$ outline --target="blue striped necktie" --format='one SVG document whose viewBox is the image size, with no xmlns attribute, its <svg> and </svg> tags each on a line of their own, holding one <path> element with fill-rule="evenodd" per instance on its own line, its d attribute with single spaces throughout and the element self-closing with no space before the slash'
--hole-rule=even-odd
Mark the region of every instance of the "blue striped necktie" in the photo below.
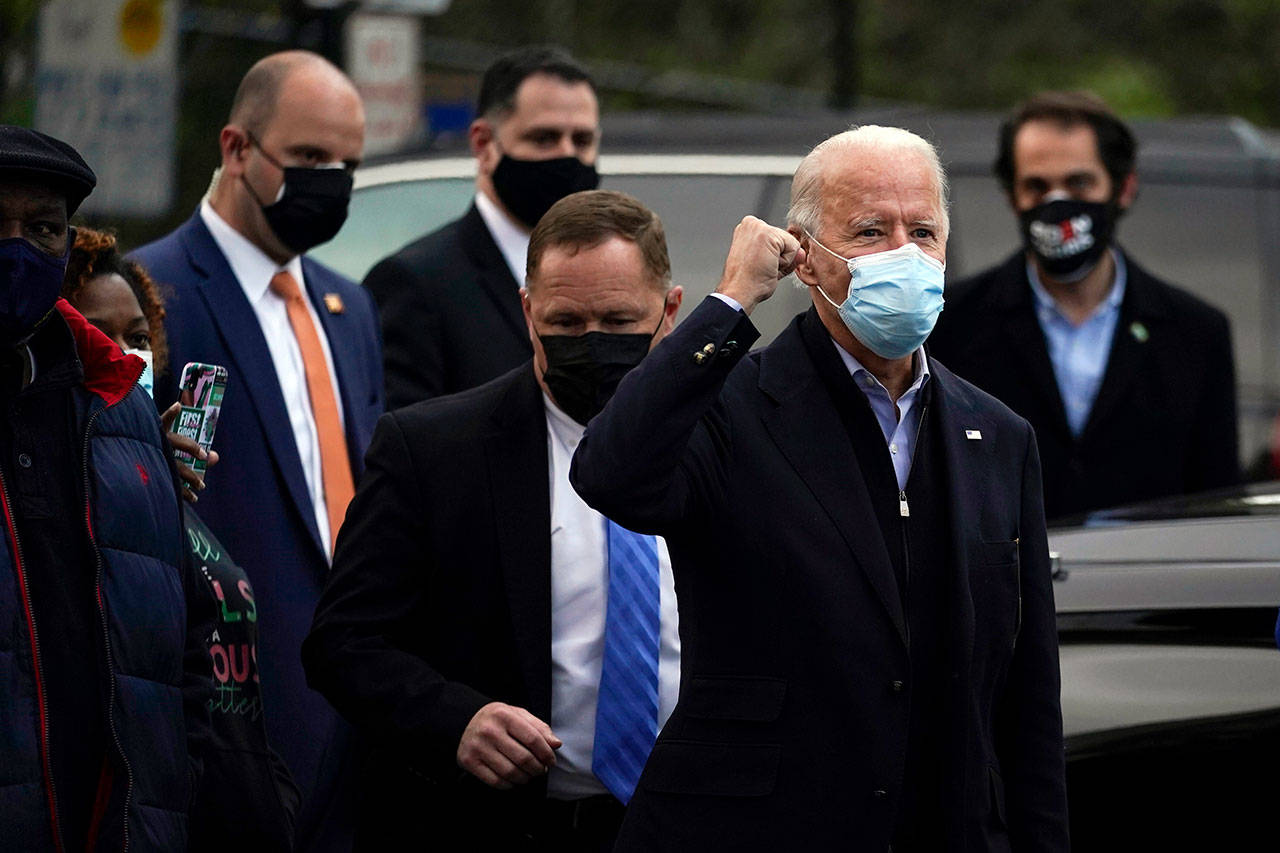
<svg viewBox="0 0 1280 853">
<path fill-rule="evenodd" d="M 657 734 L 660 603 L 657 542 L 654 536 L 637 534 L 610 521 L 607 525 L 609 579 L 603 663 L 598 699 L 592 765 L 595 776 L 625 805 L 630 799 Z"/>
</svg>

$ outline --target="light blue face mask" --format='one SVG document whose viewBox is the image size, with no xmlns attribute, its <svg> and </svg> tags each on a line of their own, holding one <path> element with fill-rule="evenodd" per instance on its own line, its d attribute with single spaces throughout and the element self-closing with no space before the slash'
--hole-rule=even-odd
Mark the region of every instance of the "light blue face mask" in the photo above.
<svg viewBox="0 0 1280 853">
<path fill-rule="evenodd" d="M 148 396 L 154 397 L 153 353 L 149 350 L 131 349 L 124 349 L 125 355 L 134 355 L 140 358 L 144 361 L 145 365 L 144 369 L 137 383 L 147 392 Z"/>
<path fill-rule="evenodd" d="M 908 243 L 896 249 L 845 259 L 822 244 L 806 231 L 812 242 L 847 264 L 851 278 L 846 299 L 839 305 L 820 288 L 816 288 L 836 310 L 849 331 L 863 344 L 882 358 L 897 359 L 908 356 L 921 346 L 933 329 L 944 302 L 943 294 L 945 265 L 923 252 L 916 243 Z"/>
</svg>

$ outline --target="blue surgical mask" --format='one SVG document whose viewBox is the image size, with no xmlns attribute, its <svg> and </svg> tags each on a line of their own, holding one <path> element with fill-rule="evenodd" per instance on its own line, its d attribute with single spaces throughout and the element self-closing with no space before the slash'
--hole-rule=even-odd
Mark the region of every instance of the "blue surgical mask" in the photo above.
<svg viewBox="0 0 1280 853">
<path fill-rule="evenodd" d="M 149 350 L 145 350 L 129 348 L 124 350 L 125 355 L 133 355 L 138 357 L 143 360 L 145 366 L 143 371 L 139 378 L 138 383 L 150 397 L 154 397 L 153 353 Z"/>
<path fill-rule="evenodd" d="M 839 305 L 818 286 L 818 291 L 838 312 L 841 319 L 854 337 L 876 354 L 887 359 L 899 359 L 909 355 L 921 346 L 933 329 L 939 314 L 943 310 L 944 264 L 926 254 L 916 243 L 908 243 L 896 249 L 850 258 L 841 257 L 806 232 L 812 242 L 847 264 L 851 278 L 846 299 Z"/>
</svg>

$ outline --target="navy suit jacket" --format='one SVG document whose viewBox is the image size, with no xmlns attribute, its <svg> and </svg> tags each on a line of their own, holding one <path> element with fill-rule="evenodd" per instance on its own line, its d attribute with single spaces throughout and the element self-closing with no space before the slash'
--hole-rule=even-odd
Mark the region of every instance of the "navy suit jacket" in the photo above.
<svg viewBox="0 0 1280 853">
<path fill-rule="evenodd" d="M 269 739 L 287 763 L 304 796 L 299 825 L 299 845 L 304 847 L 327 809 L 347 736 L 342 720 L 319 694 L 307 688 L 299 653 L 329 568 L 282 393 L 265 338 L 256 316 L 230 266 L 197 212 L 176 231 L 138 250 L 134 256 L 167 291 L 165 324 L 170 354 L 169 374 L 157 380 L 156 399 L 162 408 L 176 398 L 176 379 L 186 362 L 218 363 L 228 369 L 228 384 L 213 445 L 222 459 L 208 474 L 207 489 L 199 495 L 199 514 L 247 572 L 254 589 L 259 623 L 258 663 Z M 359 479 L 364 454 L 383 406 L 382 360 L 376 315 L 371 299 L 354 283 L 304 256 L 302 263 L 306 289 L 327 335 L 336 372 L 353 475 Z M 327 294 L 338 294 L 343 310 L 336 313 L 325 307 Z"/>
<path fill-rule="evenodd" d="M 907 729 L 912 693 L 905 614 L 887 547 L 850 437 L 801 337 L 801 322 L 820 322 L 813 312 L 798 319 L 764 351 L 743 356 L 758 334 L 743 315 L 710 296 L 624 379 L 608 407 L 590 423 L 572 462 L 571 482 L 589 504 L 632 529 L 667 536 L 675 573 L 683 652 L 680 698 L 641 775 L 618 841 L 617 851 L 887 850 L 905 774 Z M 1067 824 L 1055 617 L 1035 437 L 1028 423 L 932 360 L 933 402 L 942 436 L 941 476 L 951 514 L 947 642 L 951 677 L 947 693 L 946 835 L 949 849 L 1066 851 Z"/>
</svg>

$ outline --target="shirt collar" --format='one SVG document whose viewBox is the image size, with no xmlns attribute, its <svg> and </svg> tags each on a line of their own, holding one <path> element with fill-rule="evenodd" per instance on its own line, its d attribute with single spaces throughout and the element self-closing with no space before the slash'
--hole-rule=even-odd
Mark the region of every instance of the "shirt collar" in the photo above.
<svg viewBox="0 0 1280 853">
<path fill-rule="evenodd" d="M 1112 248 L 1108 250 L 1113 258 L 1115 271 L 1111 289 L 1106 297 L 1090 317 L 1117 310 L 1122 303 L 1127 283 L 1127 267 L 1122 253 Z M 1027 275 L 1039 312 L 1049 311 L 1061 319 L 1066 320 L 1054 299 L 1044 287 L 1034 264 L 1029 258 L 1026 265 Z"/>
<path fill-rule="evenodd" d="M 521 287 L 525 286 L 527 254 L 530 240 L 530 235 L 505 213 L 483 192 L 478 192 L 475 198 L 475 204 L 485 224 L 511 270 L 514 278 Z"/>
<path fill-rule="evenodd" d="M 918 391 L 930 379 L 930 371 L 923 345 L 913 353 L 913 382 L 907 392 Z M 862 374 L 872 378 L 877 386 L 883 389 L 883 385 L 879 381 L 860 361 L 841 346 L 832 338 L 832 343 L 849 373 L 856 379 Z"/>
<path fill-rule="evenodd" d="M 301 257 L 296 255 L 283 266 L 279 265 L 254 244 L 221 217 L 206 198 L 201 203 L 200 214 L 213 239 L 223 254 L 251 304 L 257 305 L 268 291 L 271 279 L 281 269 L 291 272 L 300 287 L 304 287 Z"/>
</svg>

